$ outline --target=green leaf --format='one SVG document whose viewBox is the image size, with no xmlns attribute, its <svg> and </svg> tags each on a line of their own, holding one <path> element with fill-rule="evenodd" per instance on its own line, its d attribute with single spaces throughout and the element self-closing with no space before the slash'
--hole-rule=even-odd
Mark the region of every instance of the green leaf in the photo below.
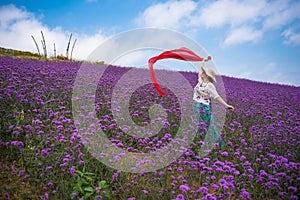
<svg viewBox="0 0 300 200">
<path fill-rule="evenodd" d="M 100 186 L 98 187 L 105 188 L 106 186 L 106 182 L 107 181 L 103 180 L 101 181 L 100 181 L 98 185 Z"/>
<path fill-rule="evenodd" d="M 75 170 L 76 174 L 80 174 L 78 175 L 81 176 L 84 174 L 80 171 L 78 170 Z"/>
<path fill-rule="evenodd" d="M 84 172 L 84 175 L 94 175 L 94 173 L 90 172 Z"/>
<path fill-rule="evenodd" d="M 89 176 L 85 177 L 85 179 L 89 180 L 87 181 L 92 181 L 94 179 L 91 177 L 87 177 Z"/>
<path fill-rule="evenodd" d="M 85 198 L 90 198 L 88 197 L 92 196 L 93 193 L 91 192 L 89 192 L 85 194 L 84 197 Z"/>
<path fill-rule="evenodd" d="M 110 198 L 111 197 L 109 193 L 107 193 L 103 196 Z"/>
<path fill-rule="evenodd" d="M 91 187 L 88 187 L 84 188 L 84 191 L 93 192 L 95 190 Z"/>
</svg>

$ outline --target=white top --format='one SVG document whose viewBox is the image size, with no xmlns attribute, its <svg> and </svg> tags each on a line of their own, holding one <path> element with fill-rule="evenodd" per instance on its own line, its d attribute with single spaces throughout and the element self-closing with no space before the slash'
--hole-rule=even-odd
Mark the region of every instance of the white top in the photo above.
<svg viewBox="0 0 300 200">
<path fill-rule="evenodd" d="M 197 102 L 202 103 L 209 105 L 211 101 L 211 99 L 215 99 L 220 96 L 219 95 L 213 83 L 209 82 L 210 83 L 204 83 L 201 77 L 198 80 L 198 84 L 195 86 L 194 91 L 193 100 Z"/>
</svg>

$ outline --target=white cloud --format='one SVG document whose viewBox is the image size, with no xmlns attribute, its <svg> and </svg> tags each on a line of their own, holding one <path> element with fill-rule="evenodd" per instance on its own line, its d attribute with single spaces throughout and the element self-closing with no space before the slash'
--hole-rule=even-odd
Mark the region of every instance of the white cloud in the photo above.
<svg viewBox="0 0 300 200">
<path fill-rule="evenodd" d="M 219 27 L 227 24 L 233 26 L 233 27 L 241 25 L 249 24 L 256 25 L 257 23 L 262 25 L 264 29 L 275 28 L 279 28 L 289 22 L 296 19 L 300 19 L 300 1 L 290 1 L 276 0 L 272 1 L 262 0 L 251 0 L 253 1 L 245 0 L 241 1 L 237 0 L 219 0 L 221 1 L 216 1 L 201 8 L 201 12 L 197 15 L 192 16 L 191 25 L 204 25 L 207 27 Z"/>
<path fill-rule="evenodd" d="M 0 7 L 0 46 L 7 48 L 11 48 L 21 50 L 29 51 L 33 52 L 37 52 L 36 47 L 31 37 L 34 36 L 39 46 L 40 52 L 43 53 L 41 42 L 42 38 L 41 31 L 43 31 L 46 43 L 48 56 L 53 56 L 54 52 L 54 42 L 56 46 L 57 55 L 61 54 L 66 56 L 66 49 L 69 37 L 71 33 L 59 27 L 51 29 L 45 25 L 40 22 L 33 14 L 23 9 L 18 8 L 13 5 L 9 5 Z M 100 31 L 93 36 L 85 35 L 80 35 L 74 34 L 72 42 L 70 46 L 70 52 L 74 41 L 77 37 L 77 42 L 74 48 L 73 54 L 73 58 L 83 59 L 87 57 L 106 37 Z"/>
<path fill-rule="evenodd" d="M 269 3 L 265 13 L 267 15 L 266 18 L 264 22 L 264 29 L 274 29 L 279 28 L 296 19 L 300 19 L 300 11 L 299 13 L 300 7 L 300 1 L 291 1 L 293 2 L 287 1 L 282 1 L 278 0 Z"/>
<path fill-rule="evenodd" d="M 28 18 L 33 18 L 32 14 L 29 13 L 23 9 L 19 9 L 14 6 L 15 5 L 11 5 L 13 4 L 1 7 L 0 12 L 0 17 L 1 15 L 0 22 L 0 26 L 4 28 L 8 28 L 9 24 L 13 21 L 16 20 L 20 20 Z"/>
<path fill-rule="evenodd" d="M 222 0 L 220 1 L 216 1 L 201 8 L 201 12 L 193 17 L 191 21 L 191 25 L 200 25 L 204 24 L 207 27 L 219 27 L 227 24 L 232 25 L 238 25 L 242 24 L 246 21 L 250 21 L 255 22 L 258 16 L 262 13 L 265 6 L 265 2 L 260 0 L 247 1 L 227 0 Z"/>
<path fill-rule="evenodd" d="M 189 0 L 183 1 L 169 1 L 153 5 L 147 8 L 144 12 L 140 14 L 136 20 L 137 24 L 141 26 L 146 26 L 170 28 L 185 32 L 189 32 L 197 30 L 200 31 L 202 27 L 211 28 L 226 28 L 224 30 L 229 33 L 223 42 L 224 46 L 235 45 L 247 42 L 256 42 L 263 38 L 265 33 L 273 29 L 281 29 L 288 23 L 292 22 L 300 18 L 300 1 L 296 1 L 274 0 L 270 1 L 266 0 L 241 0 L 227 0 L 211 1 L 207 2 L 201 1 L 197 3 Z M 298 36 L 293 34 L 293 37 L 289 38 L 288 43 L 294 41 L 296 45 Z"/>
<path fill-rule="evenodd" d="M 100 31 L 98 31 L 100 32 L 93 35 L 81 35 L 77 36 L 77 43 L 74 49 L 74 55 L 76 58 L 85 59 L 89 56 L 91 52 L 95 50 L 107 37 L 105 34 Z"/>
<path fill-rule="evenodd" d="M 163 3 L 159 3 L 149 7 L 144 12 L 140 14 L 136 20 L 137 24 L 143 26 L 150 27 L 169 28 L 174 29 L 178 29 L 186 23 L 190 16 L 192 12 L 196 9 L 197 5 L 196 3 L 190 0 L 185 0 L 183 1 L 170 1 Z"/>
<path fill-rule="evenodd" d="M 291 30 L 292 29 L 288 29 L 286 30 L 281 34 L 283 35 L 285 39 L 284 44 L 291 45 L 300 45 L 300 33 L 296 33 Z"/>
<path fill-rule="evenodd" d="M 252 27 L 246 26 L 244 27 L 242 27 L 232 30 L 232 32 L 228 35 L 223 44 L 225 47 L 242 43 L 249 42 L 255 42 L 259 40 L 262 36 L 262 31 L 256 30 L 255 31 Z"/>
</svg>

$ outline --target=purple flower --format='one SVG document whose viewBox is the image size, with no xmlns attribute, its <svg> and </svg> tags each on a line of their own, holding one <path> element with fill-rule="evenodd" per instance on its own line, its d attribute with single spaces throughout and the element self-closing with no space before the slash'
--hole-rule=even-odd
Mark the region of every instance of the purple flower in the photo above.
<svg viewBox="0 0 300 200">
<path fill-rule="evenodd" d="M 206 157 L 202 159 L 204 162 L 211 160 L 209 159 L 211 158 Z"/>
<path fill-rule="evenodd" d="M 183 170 L 182 167 L 180 167 L 176 170 L 181 173 L 182 173 Z"/>
<path fill-rule="evenodd" d="M 57 129 L 61 131 L 65 128 L 61 125 L 58 125 L 57 128 Z"/>
<path fill-rule="evenodd" d="M 217 184 L 213 183 L 210 184 L 210 185 L 216 192 L 218 190 L 219 186 Z"/>
<path fill-rule="evenodd" d="M 132 197 L 130 198 L 126 199 L 128 200 L 136 200 L 136 198 Z"/>
<path fill-rule="evenodd" d="M 184 200 L 184 198 L 185 200 L 184 195 L 180 194 L 178 196 L 177 194 L 176 200 Z"/>
<path fill-rule="evenodd" d="M 160 176 L 164 175 L 164 172 L 159 172 L 158 175 Z"/>
<path fill-rule="evenodd" d="M 213 164 L 218 165 L 224 166 L 224 162 L 218 161 L 217 161 Z"/>
<path fill-rule="evenodd" d="M 220 179 L 219 182 L 221 184 L 225 184 L 226 182 L 226 180 L 224 179 Z"/>
<path fill-rule="evenodd" d="M 74 177 L 76 177 L 75 168 L 75 166 L 73 166 L 69 168 L 69 170 L 70 174 Z"/>
<path fill-rule="evenodd" d="M 53 186 L 53 182 L 51 181 L 49 181 L 48 184 L 49 187 Z"/>
<path fill-rule="evenodd" d="M 47 149 L 43 149 L 42 148 L 41 153 L 43 156 L 47 156 L 51 150 L 50 148 L 45 148 Z"/>
<path fill-rule="evenodd" d="M 28 125 L 25 126 L 25 127 L 30 133 L 33 132 L 34 128 L 32 126 Z"/>
<path fill-rule="evenodd" d="M 264 170 L 260 170 L 260 175 L 263 176 L 267 176 L 268 175 Z"/>
<path fill-rule="evenodd" d="M 294 191 L 292 192 L 297 192 L 297 188 L 293 186 L 289 186 L 288 189 L 289 190 Z"/>
<path fill-rule="evenodd" d="M 31 176 L 27 174 L 27 175 L 24 176 L 24 179 L 26 179 L 30 177 Z"/>
<path fill-rule="evenodd" d="M 228 152 L 225 151 L 221 153 L 222 156 L 227 157 L 228 156 Z"/>
<path fill-rule="evenodd" d="M 185 193 L 189 190 L 191 189 L 186 185 L 180 185 L 179 189 L 184 193 Z"/>
<path fill-rule="evenodd" d="M 25 172 L 25 170 L 20 170 L 19 172 L 19 176 L 23 176 Z"/>
<path fill-rule="evenodd" d="M 251 174 L 255 173 L 253 172 L 255 171 L 251 168 L 250 167 L 247 171 Z"/>
<path fill-rule="evenodd" d="M 281 192 L 280 191 L 279 196 L 283 197 L 288 194 L 285 192 Z"/>
<path fill-rule="evenodd" d="M 204 194 L 205 196 L 208 192 L 208 191 L 207 187 L 200 187 L 198 191 L 197 189 L 197 192 L 200 192 Z"/>
<path fill-rule="evenodd" d="M 118 177 L 118 173 L 114 173 L 112 176 L 112 180 L 116 180 Z"/>
<path fill-rule="evenodd" d="M 40 125 L 44 123 L 40 120 L 38 119 L 35 120 L 32 120 L 32 123 L 36 125 Z"/>
<path fill-rule="evenodd" d="M 298 196 L 294 195 L 292 195 L 291 198 L 291 200 L 298 200 L 299 199 Z"/>
<path fill-rule="evenodd" d="M 217 172 L 223 172 L 224 170 L 222 168 L 218 167 L 216 169 Z"/>
<path fill-rule="evenodd" d="M 235 170 L 234 173 L 234 175 L 238 176 L 240 173 L 238 170 Z"/>
<path fill-rule="evenodd" d="M 24 145 L 22 141 L 13 141 L 10 143 L 14 146 L 16 146 L 22 148 L 24 147 Z"/>
<path fill-rule="evenodd" d="M 146 196 L 148 193 L 148 191 L 146 190 L 142 190 L 142 191 Z"/>
<path fill-rule="evenodd" d="M 45 193 L 44 196 L 43 200 L 48 200 L 49 196 L 48 198 L 48 193 Z"/>
<path fill-rule="evenodd" d="M 248 176 L 250 180 L 253 180 L 254 179 L 253 175 L 250 175 Z"/>
<path fill-rule="evenodd" d="M 50 170 L 54 167 L 51 166 L 47 166 L 45 170 L 45 172 L 51 171 Z"/>
<path fill-rule="evenodd" d="M 84 164 L 85 162 L 82 160 L 81 160 L 77 163 L 80 165 Z"/>
<path fill-rule="evenodd" d="M 243 155 L 239 157 L 241 158 L 239 160 L 241 161 L 247 158 Z"/>
<path fill-rule="evenodd" d="M 59 167 L 64 167 L 68 165 L 68 163 L 64 163 L 59 165 L 61 166 Z"/>
<path fill-rule="evenodd" d="M 213 194 L 209 194 L 209 193 L 204 197 L 201 199 L 206 200 L 216 200 L 215 196 Z"/>
<path fill-rule="evenodd" d="M 249 192 L 246 192 L 248 191 L 244 188 L 241 189 L 240 197 L 242 198 L 251 199 Z"/>
<path fill-rule="evenodd" d="M 283 157 L 281 160 L 281 162 L 286 163 L 288 163 L 288 159 Z"/>
<path fill-rule="evenodd" d="M 6 200 L 10 200 L 9 193 L 5 192 L 5 194 L 4 192 Z"/>
</svg>

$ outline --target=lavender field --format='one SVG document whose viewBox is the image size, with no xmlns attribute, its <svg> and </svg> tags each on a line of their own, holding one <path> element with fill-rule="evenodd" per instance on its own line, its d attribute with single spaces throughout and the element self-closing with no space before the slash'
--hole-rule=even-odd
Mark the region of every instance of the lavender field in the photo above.
<svg viewBox="0 0 300 200">
<path fill-rule="evenodd" d="M 76 62 L 34 60 L 2 56 L 0 60 L 0 96 L 0 199 L 126 199 L 130 200 L 149 199 L 299 199 L 300 193 L 300 87 L 266 83 L 227 77 L 222 77 L 228 102 L 235 107 L 235 111 L 228 111 L 222 134 L 227 146 L 223 149 L 215 148 L 205 157 L 198 156 L 193 150 L 199 143 L 193 142 L 183 155 L 166 167 L 151 172 L 139 173 L 132 173 L 110 168 L 95 158 L 87 149 L 76 128 L 72 113 L 72 97 L 73 85 L 78 71 L 82 63 Z M 112 143 L 130 152 L 145 152 L 157 149 L 172 140 L 180 125 L 180 114 L 177 109 L 179 105 L 172 96 L 161 98 L 151 84 L 146 85 L 133 94 L 130 100 L 130 114 L 134 122 L 142 126 L 149 123 L 148 107 L 155 102 L 166 107 L 168 123 L 159 134 L 152 137 L 138 138 L 124 134 L 116 124 L 111 109 L 113 88 L 118 81 L 130 68 L 109 66 L 99 80 L 95 107 L 100 126 Z M 181 72 L 194 88 L 197 82 L 197 73 Z M 166 88 L 167 93 L 173 93 Z"/>
</svg>

